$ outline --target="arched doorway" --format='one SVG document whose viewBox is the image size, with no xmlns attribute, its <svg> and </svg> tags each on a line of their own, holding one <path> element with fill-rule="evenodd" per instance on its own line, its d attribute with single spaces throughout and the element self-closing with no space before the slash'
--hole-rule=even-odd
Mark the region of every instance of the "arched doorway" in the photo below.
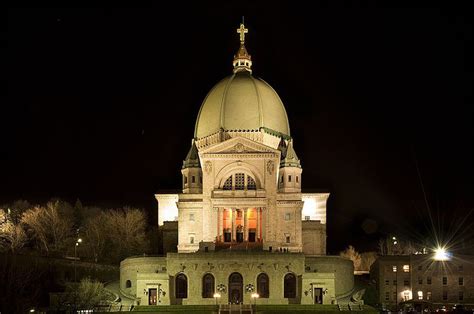
<svg viewBox="0 0 474 314">
<path fill-rule="evenodd" d="M 229 277 L 229 285 L 228 283 L 229 291 L 229 302 L 233 304 L 238 304 L 242 303 L 243 299 L 243 278 L 241 274 L 236 272 L 232 273 Z"/>
</svg>

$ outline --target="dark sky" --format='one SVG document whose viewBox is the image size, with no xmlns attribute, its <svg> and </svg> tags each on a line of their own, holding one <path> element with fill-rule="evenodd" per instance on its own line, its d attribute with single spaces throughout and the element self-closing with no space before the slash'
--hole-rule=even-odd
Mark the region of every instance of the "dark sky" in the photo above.
<svg viewBox="0 0 474 314">
<path fill-rule="evenodd" d="M 422 239 L 429 229 L 425 224 L 428 214 L 416 167 L 417 162 L 435 224 L 446 230 L 459 223 L 474 206 L 472 62 L 472 11 L 470 7 L 407 8 L 377 8 L 373 6 L 306 7 L 293 1 L 281 6 L 274 2 L 237 6 L 233 1 L 221 5 L 187 4 L 177 1 L 172 6 L 137 9 L 14 9 L 8 10 L 8 29 L 2 33 L 7 52 L 2 75 L 9 91 L 0 104 L 0 203 L 22 198 L 39 203 L 56 196 L 72 202 L 80 198 L 84 204 L 109 206 L 132 205 L 155 211 L 154 191 L 165 189 L 180 189 L 180 166 L 189 148 L 200 103 L 213 85 L 231 73 L 232 56 L 238 47 L 236 30 L 243 14 L 249 31 L 246 45 L 254 60 L 254 75 L 264 78 L 279 94 L 285 104 L 296 149 L 303 166 L 303 185 L 307 190 L 326 189 L 332 193 L 328 206 L 328 247 L 332 253 L 351 243 L 362 250 L 371 248 L 379 236 L 391 233 Z M 468 227 L 472 214 L 463 226 Z"/>
</svg>

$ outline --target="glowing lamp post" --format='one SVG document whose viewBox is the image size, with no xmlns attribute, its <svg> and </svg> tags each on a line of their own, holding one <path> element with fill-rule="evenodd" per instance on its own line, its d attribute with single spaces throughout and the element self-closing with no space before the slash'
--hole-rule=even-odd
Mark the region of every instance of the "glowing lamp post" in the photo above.
<svg viewBox="0 0 474 314">
<path fill-rule="evenodd" d="M 253 293 L 252 292 L 251 297 L 254 301 L 254 305 L 256 306 L 256 301 L 259 297 L 259 294 L 257 293 Z"/>
<path fill-rule="evenodd" d="M 221 294 L 219 293 L 214 293 L 213 298 L 214 296 L 216 306 L 218 303 L 218 301 L 217 301 L 221 296 Z"/>
<path fill-rule="evenodd" d="M 448 251 L 443 247 L 437 247 L 439 248 L 435 249 L 435 253 L 434 257 L 433 257 L 435 261 L 446 261 L 450 259 L 450 255 Z"/>
<path fill-rule="evenodd" d="M 76 282 L 76 267 L 77 251 L 77 247 L 78 247 L 81 242 L 82 244 L 82 239 L 80 238 L 78 238 L 75 244 L 74 249 L 74 282 Z"/>
</svg>

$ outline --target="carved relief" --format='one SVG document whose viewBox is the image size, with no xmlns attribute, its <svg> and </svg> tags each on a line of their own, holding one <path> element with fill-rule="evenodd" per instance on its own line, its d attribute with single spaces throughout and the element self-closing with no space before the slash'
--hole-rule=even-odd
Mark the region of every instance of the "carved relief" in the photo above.
<svg viewBox="0 0 474 314">
<path fill-rule="evenodd" d="M 205 169 L 206 173 L 210 173 L 212 170 L 212 162 L 208 161 L 206 161 L 205 165 Z"/>
<path fill-rule="evenodd" d="M 242 143 L 237 143 L 234 147 L 234 151 L 239 152 L 239 153 L 244 151 L 245 147 Z"/>
<path fill-rule="evenodd" d="M 271 160 L 270 159 L 267 163 L 267 170 L 270 175 L 273 174 L 274 170 L 274 162 Z"/>
</svg>

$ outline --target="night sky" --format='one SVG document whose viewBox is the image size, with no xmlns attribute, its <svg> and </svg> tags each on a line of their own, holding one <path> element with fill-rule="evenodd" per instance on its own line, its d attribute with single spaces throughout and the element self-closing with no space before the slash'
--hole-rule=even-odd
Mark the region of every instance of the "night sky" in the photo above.
<svg viewBox="0 0 474 314">
<path fill-rule="evenodd" d="M 86 205 L 117 206 L 129 205 L 144 208 L 154 217 L 156 206 L 153 193 L 159 190 L 178 190 L 181 184 L 180 166 L 190 146 L 196 117 L 202 100 L 215 83 L 232 72 L 232 58 L 239 45 L 236 30 L 243 14 L 249 31 L 246 46 L 253 59 L 254 75 L 263 78 L 280 94 L 288 113 L 295 149 L 303 165 L 303 186 L 306 191 L 327 190 L 332 193 L 328 205 L 328 249 L 332 254 L 351 243 L 361 250 L 373 249 L 378 237 L 393 234 L 424 240 L 432 231 L 427 216 L 431 212 L 436 227 L 448 232 L 462 221 L 474 206 L 472 62 L 472 7 L 406 8 L 382 8 L 354 6 L 304 7 L 301 3 L 245 5 L 230 2 L 218 5 L 176 3 L 172 6 L 137 9 L 12 9 L 8 11 L 8 29 L 2 32 L 5 56 L 2 77 L 8 89 L 0 104 L 0 203 L 24 198 L 34 203 L 57 197 L 73 202 L 78 198 Z M 467 230 L 474 220 L 472 213 L 462 226 Z M 425 189 L 430 212 L 425 204 L 421 183 Z"/>
</svg>

